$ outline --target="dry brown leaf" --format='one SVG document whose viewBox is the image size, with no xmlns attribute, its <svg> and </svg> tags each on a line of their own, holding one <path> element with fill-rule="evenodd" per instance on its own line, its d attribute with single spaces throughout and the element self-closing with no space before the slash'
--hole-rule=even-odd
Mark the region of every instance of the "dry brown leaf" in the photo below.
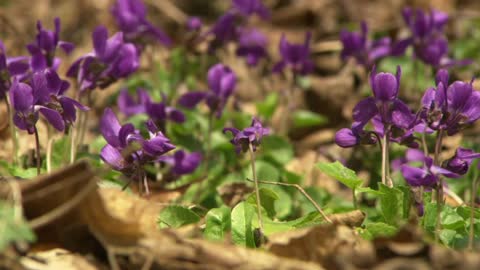
<svg viewBox="0 0 480 270">
<path fill-rule="evenodd" d="M 318 226 L 296 230 L 273 235 L 269 238 L 269 242 L 266 247 L 272 253 L 283 257 L 292 258 L 319 263 L 329 269 L 335 269 L 337 264 L 337 260 L 341 260 L 340 251 L 345 250 L 353 250 L 360 240 L 361 240 L 354 230 L 346 226 L 340 225 L 325 224 Z"/>
<path fill-rule="evenodd" d="M 256 250 L 250 250 L 240 247 L 208 242 L 204 240 L 188 240 L 171 230 L 158 231 L 149 225 L 141 224 L 152 222 L 151 214 L 140 213 L 146 211 L 156 212 L 141 199 L 109 190 L 100 195 L 97 188 L 95 175 L 87 163 L 79 163 L 53 174 L 22 183 L 23 204 L 28 221 L 36 230 L 39 244 L 55 243 L 66 246 L 73 251 L 94 252 L 98 246 L 93 238 L 100 242 L 106 250 L 112 269 L 120 269 L 116 255 L 125 255 L 131 258 L 120 262 L 148 269 L 160 266 L 164 269 L 254 269 L 277 270 L 324 269 L 317 265 L 279 257 Z"/>
<path fill-rule="evenodd" d="M 43 270 L 61 269 L 62 270 L 99 270 L 96 266 L 83 257 L 78 254 L 75 254 L 63 249 L 54 249 L 46 251 L 40 252 L 36 252 L 30 255 L 34 256 L 38 260 L 34 260 L 29 257 L 23 257 L 21 260 L 21 264 L 28 269 Z M 42 259 L 42 262 L 37 261 Z"/>
</svg>

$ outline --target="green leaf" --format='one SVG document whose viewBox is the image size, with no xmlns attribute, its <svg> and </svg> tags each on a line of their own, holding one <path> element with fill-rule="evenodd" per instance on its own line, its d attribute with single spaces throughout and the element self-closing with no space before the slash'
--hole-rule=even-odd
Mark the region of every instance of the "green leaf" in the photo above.
<svg viewBox="0 0 480 270">
<path fill-rule="evenodd" d="M 372 240 L 378 237 L 389 237 L 394 235 L 397 233 L 398 229 L 397 227 L 381 222 L 371 222 L 373 223 L 368 223 L 365 225 L 365 229 L 368 233 L 365 235 L 361 235 L 368 240 Z"/>
<path fill-rule="evenodd" d="M 262 141 L 261 148 L 263 152 L 262 156 L 268 158 L 272 160 L 278 164 L 283 165 L 290 161 L 294 156 L 294 150 L 292 144 L 287 140 L 279 136 L 273 135 L 264 137 Z"/>
<path fill-rule="evenodd" d="M 25 169 L 13 165 L 4 160 L 0 160 L 0 168 L 4 170 L 2 173 L 10 175 L 16 177 L 18 177 L 26 179 L 33 178 L 37 176 L 37 169 L 35 168 L 29 168 Z"/>
<path fill-rule="evenodd" d="M 0 252 L 13 242 L 17 241 L 21 241 L 34 242 L 36 238 L 33 232 L 24 220 L 23 218 L 15 218 L 15 211 L 13 207 L 2 201 L 0 201 Z"/>
<path fill-rule="evenodd" d="M 276 215 L 275 209 L 275 201 L 279 199 L 279 197 L 277 193 L 270 189 L 265 188 L 259 188 L 261 207 L 264 209 L 269 217 L 272 218 Z M 254 192 L 249 195 L 245 201 L 256 207 L 256 196 L 255 192 Z"/>
<path fill-rule="evenodd" d="M 264 101 L 259 103 L 257 103 L 257 110 L 259 115 L 266 119 L 270 119 L 273 115 L 278 104 L 278 100 L 279 100 L 277 92 L 272 92 L 266 96 Z"/>
<path fill-rule="evenodd" d="M 441 215 L 442 225 L 443 228 L 448 229 L 457 230 L 455 229 L 465 228 L 466 224 L 466 223 L 462 217 L 458 214 L 456 210 L 451 207 L 447 205 L 444 205 L 442 211 Z"/>
<path fill-rule="evenodd" d="M 429 202 L 425 204 L 424 208 L 423 225 L 426 230 L 432 232 L 434 231 L 436 224 L 436 218 L 437 214 L 436 203 L 431 203 Z"/>
<path fill-rule="evenodd" d="M 252 224 L 252 220 L 255 214 L 255 209 L 250 203 L 242 202 L 233 208 L 231 215 L 232 239 L 235 244 L 253 248 L 255 247 L 254 234 L 254 230 Z"/>
<path fill-rule="evenodd" d="M 225 232 L 229 230 L 231 226 L 231 217 L 230 208 L 226 207 L 227 206 L 223 206 L 219 208 L 213 208 L 206 214 L 205 219 L 205 223 L 204 237 L 209 240 L 215 241 L 224 240 Z"/>
<path fill-rule="evenodd" d="M 161 228 L 168 228 L 166 227 L 174 228 L 178 228 L 185 225 L 195 223 L 199 221 L 200 217 L 196 213 L 189 209 L 183 206 L 172 205 L 167 207 L 160 212 L 158 219 L 158 223 Z"/>
<path fill-rule="evenodd" d="M 322 172 L 335 179 L 339 181 L 351 189 L 357 188 L 361 186 L 364 180 L 359 179 L 354 171 L 346 167 L 338 161 L 335 162 L 331 163 L 322 162 L 317 164 L 317 166 Z"/>
<path fill-rule="evenodd" d="M 458 233 L 454 230 L 450 229 L 442 229 L 439 236 L 440 240 L 446 245 L 448 246 L 452 246 L 456 238 L 457 234 Z"/>
<path fill-rule="evenodd" d="M 314 112 L 305 110 L 298 110 L 293 113 L 293 123 L 294 127 L 298 128 L 305 127 L 310 127 L 322 125 L 328 123 L 328 119 L 324 116 Z"/>
<path fill-rule="evenodd" d="M 278 181 L 280 177 L 280 174 L 279 169 L 274 166 L 270 163 L 263 160 L 257 160 L 255 164 L 256 168 L 257 179 L 261 180 L 272 181 Z M 246 177 L 252 180 L 253 180 L 253 178 L 252 171 L 250 167 L 247 167 L 245 173 L 246 173 Z"/>
<path fill-rule="evenodd" d="M 379 191 L 383 193 L 380 197 L 380 208 L 383 216 L 385 220 L 388 224 L 397 224 L 400 218 L 405 217 L 404 208 L 404 193 L 399 189 L 394 187 L 390 188 L 380 183 L 379 187 Z"/>
<path fill-rule="evenodd" d="M 367 187 L 358 187 L 356 190 L 357 193 L 366 193 L 374 195 L 383 195 L 384 193 L 380 191 L 372 189 L 373 188 Z"/>
</svg>

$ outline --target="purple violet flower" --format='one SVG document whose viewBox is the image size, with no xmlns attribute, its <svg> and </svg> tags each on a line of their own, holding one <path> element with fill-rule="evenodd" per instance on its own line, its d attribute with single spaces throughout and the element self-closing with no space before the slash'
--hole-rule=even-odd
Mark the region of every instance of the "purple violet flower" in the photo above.
<svg viewBox="0 0 480 270">
<path fill-rule="evenodd" d="M 359 33 L 355 32 L 351 32 L 344 30 L 340 33 L 340 39 L 343 45 L 343 48 L 341 54 L 341 58 L 345 60 L 350 57 L 355 58 L 358 64 L 365 66 L 369 70 L 374 66 L 376 61 L 380 59 L 389 55 L 391 51 L 391 39 L 387 37 L 374 41 L 368 38 L 368 27 L 366 22 L 361 22 L 361 30 Z"/>
<path fill-rule="evenodd" d="M 98 87 L 102 89 L 108 86 L 112 83 L 121 78 L 125 78 L 138 69 L 139 65 L 139 58 L 137 50 L 133 44 L 124 42 L 123 35 L 120 31 L 108 39 L 108 30 L 103 26 L 99 26 L 93 32 L 92 37 L 94 48 L 94 52 L 89 53 L 81 57 L 75 61 L 67 72 L 67 76 L 76 78 L 79 83 L 81 91 L 92 90 Z"/>
<path fill-rule="evenodd" d="M 197 169 L 200 164 L 202 159 L 202 154 L 195 152 L 191 153 L 187 153 L 183 150 L 177 150 L 173 155 L 169 156 L 164 156 L 159 160 L 171 166 L 171 172 L 177 175 L 183 175 L 193 173 Z"/>
<path fill-rule="evenodd" d="M 314 64 L 310 59 L 310 47 L 311 33 L 307 32 L 304 44 L 297 44 L 289 43 L 286 39 L 285 34 L 282 35 L 279 46 L 279 50 L 282 58 L 282 60 L 275 65 L 273 69 L 275 73 L 281 72 L 287 67 L 291 69 L 294 74 L 298 74 L 305 75 L 312 72 L 314 68 Z"/>
<path fill-rule="evenodd" d="M 352 131 L 351 135 L 345 128 L 339 131 L 336 136 L 336 141 L 340 147 L 350 147 L 362 142 L 361 138 L 365 137 L 368 144 L 374 141 L 370 135 L 362 130 L 371 120 L 377 137 L 382 137 L 386 132 L 390 140 L 414 147 L 418 147 L 418 145 L 414 140 L 412 129 L 416 129 L 415 117 L 406 104 L 398 98 L 398 93 L 400 85 L 401 70 L 398 65 L 396 75 L 389 73 L 376 73 L 375 66 L 370 75 L 370 83 L 373 91 L 374 97 L 370 97 L 360 101 L 353 109 L 353 118 Z M 353 137 L 358 138 L 353 141 Z"/>
<path fill-rule="evenodd" d="M 200 101 L 205 100 L 211 112 L 215 114 L 217 118 L 220 118 L 226 105 L 228 99 L 232 94 L 236 85 L 236 75 L 230 68 L 222 64 L 217 64 L 209 69 L 207 76 L 208 83 L 210 92 L 191 92 L 187 93 L 180 98 L 178 102 L 181 105 L 187 108 L 194 108 Z"/>
<path fill-rule="evenodd" d="M 31 134 L 34 133 L 35 126 L 40 112 L 52 126 L 61 132 L 68 126 L 73 124 L 76 119 L 76 108 L 85 111 L 89 109 L 73 99 L 64 95 L 69 87 L 68 81 L 61 80 L 55 70 L 51 69 L 45 69 L 45 70 L 34 73 L 29 84 L 23 83 L 15 80 L 10 90 L 10 98 L 12 102 L 12 107 L 15 109 L 14 122 L 19 129 L 26 130 Z"/>
<path fill-rule="evenodd" d="M 161 30 L 148 21 L 146 17 L 147 13 L 144 3 L 140 0 L 117 0 L 112 9 L 112 12 L 120 29 L 124 33 L 126 42 L 131 42 L 140 45 L 140 48 L 148 39 L 152 38 L 157 40 L 165 46 L 170 46 L 172 42 L 170 38 Z"/>
<path fill-rule="evenodd" d="M 165 121 L 168 120 L 179 123 L 183 123 L 185 120 L 185 116 L 181 111 L 167 105 L 163 102 L 156 103 L 152 101 L 147 91 L 143 89 L 137 89 L 137 99 L 134 101 L 134 97 L 130 96 L 127 90 L 122 90 L 118 97 L 117 103 L 120 111 L 127 116 L 132 116 L 138 114 L 144 113 L 148 115 L 158 126 L 163 126 Z"/>
<path fill-rule="evenodd" d="M 32 57 L 31 58 L 31 66 L 33 71 L 37 71 L 42 70 L 46 68 L 52 68 L 56 69 L 60 61 L 58 58 L 55 58 L 56 50 L 59 46 L 65 53 L 70 54 L 72 50 L 73 52 L 74 46 L 72 43 L 59 40 L 60 26 L 60 19 L 55 17 L 54 23 L 55 27 L 54 31 L 45 30 L 42 25 L 40 21 L 37 22 L 37 27 L 38 33 L 35 42 L 28 45 L 27 44 L 27 48 Z"/>
<path fill-rule="evenodd" d="M 460 81 L 456 81 L 449 85 L 448 84 L 449 75 L 447 70 L 439 70 L 436 77 L 437 88 L 428 88 L 422 99 L 422 110 L 420 114 L 421 119 L 433 130 L 446 130 L 449 135 L 453 135 L 466 126 L 472 124 L 480 118 L 480 92 L 473 89 L 473 80 L 468 83 Z"/>
<path fill-rule="evenodd" d="M 466 174 L 474 159 L 479 158 L 480 158 L 480 153 L 477 153 L 470 149 L 462 148 L 461 147 L 457 149 L 455 154 L 452 158 L 448 160 L 443 163 L 443 167 L 450 171 L 451 171 L 459 175 L 463 175 Z"/>
<path fill-rule="evenodd" d="M 29 67 L 28 61 L 26 57 L 19 57 L 11 58 L 7 57 L 5 48 L 3 43 L 0 39 L 0 99 L 5 98 L 7 92 L 10 88 L 12 84 L 12 77 L 26 73 L 28 71 Z"/>
<path fill-rule="evenodd" d="M 211 53 L 215 51 L 218 48 L 231 41 L 237 41 L 239 32 L 236 25 L 237 19 L 235 13 L 229 11 L 222 15 L 208 31 L 200 37 L 203 39 L 210 35 L 214 36 L 213 40 L 210 41 L 208 51 Z"/>
<path fill-rule="evenodd" d="M 143 138 L 139 131 L 131 124 L 120 125 L 118 119 L 110 108 L 106 108 L 101 119 L 100 126 L 101 132 L 107 143 L 103 148 L 100 155 L 102 159 L 114 169 L 120 171 L 130 177 L 134 177 L 139 180 L 143 171 L 143 166 L 148 163 L 153 162 L 158 159 L 164 154 L 175 148 L 165 136 L 157 130 L 154 122 L 148 122 L 147 125 L 150 136 L 148 139 Z"/>
<path fill-rule="evenodd" d="M 408 46 L 412 45 L 414 49 L 414 56 L 418 58 L 425 63 L 435 67 L 445 67 L 453 65 L 467 65 L 472 62 L 469 60 L 461 60 L 459 61 L 448 58 L 448 40 L 442 30 L 448 21 L 448 15 L 442 11 L 432 10 L 428 13 L 418 9 L 414 10 L 410 8 L 405 8 L 402 13 L 405 22 L 410 29 L 412 36 L 399 41 L 392 47 L 392 55 L 403 55 Z"/>
<path fill-rule="evenodd" d="M 248 17 L 254 15 L 252 14 L 256 14 L 263 19 L 268 19 L 270 16 L 270 12 L 262 2 L 261 0 L 232 0 L 232 9 L 237 12 L 243 16 Z"/>
<path fill-rule="evenodd" d="M 447 169 L 442 168 L 438 166 L 433 165 L 433 159 L 424 155 L 423 152 L 416 149 L 408 149 L 406 155 L 406 162 L 421 162 L 423 166 L 419 167 L 414 167 L 408 164 L 408 163 L 401 166 L 401 171 L 406 181 L 410 186 L 415 187 L 423 186 L 429 190 L 437 185 L 439 180 L 439 176 L 444 176 L 450 178 L 458 178 L 459 175 Z"/>
<path fill-rule="evenodd" d="M 259 31 L 255 29 L 242 29 L 240 33 L 239 42 L 238 47 L 236 53 L 239 56 L 245 57 L 248 65 L 253 66 L 257 65 L 258 61 L 262 58 L 267 56 L 266 46 L 267 44 L 267 40 L 264 34 Z"/>
<path fill-rule="evenodd" d="M 252 121 L 251 126 L 246 128 L 241 131 L 235 128 L 224 128 L 223 131 L 224 133 L 231 132 L 234 137 L 230 142 L 234 145 L 236 150 L 237 154 L 243 151 L 244 152 L 248 151 L 250 144 L 254 152 L 260 144 L 263 137 L 270 134 L 270 128 L 264 128 L 261 123 L 257 118 L 253 118 Z"/>
<path fill-rule="evenodd" d="M 39 118 L 39 113 L 41 113 L 51 125 L 59 131 L 63 131 L 65 127 L 64 122 L 60 113 L 53 109 L 51 109 L 39 104 L 39 99 L 45 94 L 43 86 L 39 85 L 34 82 L 31 86 L 27 84 L 16 81 L 14 81 L 9 93 L 12 107 L 14 111 L 13 121 L 18 128 L 22 130 L 26 130 L 29 134 L 33 134 L 35 131 L 35 126 Z"/>
</svg>

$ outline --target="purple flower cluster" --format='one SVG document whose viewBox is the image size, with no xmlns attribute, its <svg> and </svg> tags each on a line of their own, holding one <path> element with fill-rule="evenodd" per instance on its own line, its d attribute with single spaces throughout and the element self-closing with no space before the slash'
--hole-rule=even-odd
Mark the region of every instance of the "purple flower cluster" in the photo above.
<svg viewBox="0 0 480 270">
<path fill-rule="evenodd" d="M 396 75 L 381 72 L 377 74 L 375 67 L 370 76 L 370 82 L 373 92 L 374 97 L 367 98 L 359 102 L 353 109 L 353 123 L 351 129 L 341 129 L 336 135 L 335 140 L 338 145 L 342 147 L 351 147 L 360 144 L 375 144 L 380 137 L 388 136 L 389 140 L 412 146 L 418 146 L 413 140 L 412 129 L 414 126 L 416 118 L 407 105 L 402 100 L 398 98 L 398 93 L 400 85 L 401 71 L 400 67 L 397 67 Z M 374 131 L 365 131 L 364 128 L 371 120 L 374 127 Z"/>
<path fill-rule="evenodd" d="M 36 23 L 38 32 L 34 41 L 26 46 L 31 56 L 7 57 L 3 43 L 0 40 L 0 98 L 5 98 L 8 91 L 9 99 L 11 104 L 14 124 L 20 129 L 32 134 L 36 132 L 36 125 L 41 115 L 56 129 L 63 132 L 75 123 L 77 117 L 76 113 L 77 109 L 85 111 L 89 109 L 77 101 L 67 96 L 66 93 L 70 86 L 69 82 L 61 79 L 56 71 L 61 61 L 55 56 L 57 47 L 63 49 L 66 53 L 70 53 L 75 46 L 69 42 L 61 41 L 59 37 L 60 27 L 60 21 L 57 17 L 54 22 L 55 26 L 55 31 L 45 30 L 40 22 Z"/>
<path fill-rule="evenodd" d="M 259 60 L 267 56 L 266 49 L 267 41 L 265 35 L 256 29 L 243 27 L 243 24 L 248 18 L 256 14 L 263 19 L 267 19 L 271 16 L 269 11 L 260 0 L 232 0 L 232 5 L 230 9 L 216 21 L 206 33 L 202 34 L 201 41 L 210 36 L 214 36 L 209 45 L 209 51 L 212 52 L 218 48 L 229 42 L 238 42 L 237 55 L 246 59 L 248 65 L 255 66 Z M 200 22 L 193 18 L 189 22 L 188 28 L 194 30 L 199 29 Z"/>
<path fill-rule="evenodd" d="M 252 121 L 251 126 L 246 128 L 243 130 L 239 130 L 235 128 L 224 128 L 223 133 L 231 132 L 234 138 L 230 142 L 234 145 L 237 153 L 244 152 L 248 151 L 249 147 L 251 146 L 254 152 L 260 144 L 263 137 L 270 134 L 270 129 L 263 127 L 261 122 L 257 118 L 253 118 Z"/>
<path fill-rule="evenodd" d="M 366 22 L 361 22 L 361 30 L 359 33 L 355 32 L 351 32 L 344 30 L 340 32 L 340 39 L 343 45 L 343 48 L 341 52 L 341 57 L 344 61 L 349 58 L 354 58 L 358 64 L 364 65 L 368 70 L 375 65 L 376 61 L 391 54 L 391 39 L 388 37 L 381 38 L 375 41 L 370 39 L 368 35 L 368 27 Z"/>
<path fill-rule="evenodd" d="M 96 88 L 104 88 L 119 79 L 126 77 L 138 69 L 139 65 L 139 56 L 136 48 L 134 44 L 125 42 L 123 33 L 119 32 L 108 39 L 108 31 L 104 26 L 99 26 L 94 31 L 92 36 L 94 51 L 83 56 L 75 61 L 67 72 L 67 76 L 75 78 L 79 83 L 80 91 L 92 90 Z"/>
<path fill-rule="evenodd" d="M 448 58 L 448 40 L 442 30 L 448 21 L 448 15 L 440 11 L 432 10 L 428 13 L 421 10 L 414 10 L 410 8 L 405 8 L 402 13 L 404 20 L 411 32 L 411 36 L 405 39 L 399 41 L 394 45 L 393 52 L 395 54 L 403 54 L 405 50 L 408 46 L 413 46 L 414 52 L 414 56 L 416 57 L 425 63 L 435 67 L 441 67 L 460 63 Z"/>
<path fill-rule="evenodd" d="M 311 34 L 309 31 L 306 35 L 305 40 L 303 44 L 294 44 L 287 41 L 285 35 L 282 35 L 279 46 L 279 50 L 282 58 L 281 61 L 276 64 L 273 69 L 273 72 L 280 72 L 287 68 L 291 69 L 294 74 L 299 74 L 304 75 L 312 72 L 314 67 L 313 62 L 309 59 L 310 53 L 310 46 Z"/>
<path fill-rule="evenodd" d="M 130 95 L 127 90 L 122 90 L 119 95 L 117 102 L 120 111 L 127 116 L 132 116 L 138 114 L 147 114 L 151 120 L 153 120 L 158 127 L 163 127 L 166 121 L 172 121 L 178 123 L 183 123 L 185 120 L 185 115 L 181 111 L 167 105 L 163 102 L 153 102 L 148 92 L 143 89 L 137 89 L 137 95 L 136 99 Z"/>
<path fill-rule="evenodd" d="M 439 70 L 436 76 L 436 87 L 427 89 L 422 99 L 421 108 L 415 115 L 405 103 L 398 98 L 398 94 L 400 83 L 400 69 L 398 66 L 396 75 L 388 73 L 376 73 L 375 67 L 370 76 L 370 82 L 374 95 L 361 101 L 353 109 L 353 123 L 350 129 L 344 128 L 338 131 L 335 137 L 335 142 L 342 147 L 350 147 L 361 144 L 374 144 L 381 142 L 387 147 L 389 142 L 395 142 L 409 147 L 405 157 L 392 163 L 392 167 L 399 169 L 407 183 L 413 187 L 424 187 L 427 192 L 442 185 L 441 177 L 456 178 L 466 174 L 474 159 L 480 158 L 480 154 L 465 148 L 458 148 L 454 156 L 442 163 L 439 159 L 439 154 L 443 135 L 454 135 L 480 118 L 480 92 L 473 89 L 473 80 L 469 82 L 456 81 L 449 84 L 449 73 L 445 70 Z M 424 152 L 414 149 L 420 147 L 417 141 L 421 141 L 414 136 L 419 133 L 430 134 L 437 131 L 437 138 L 435 150 L 435 158 L 428 157 L 428 147 L 424 144 Z M 372 123 L 373 131 L 364 130 L 368 123 Z M 381 154 L 387 156 L 383 158 L 388 162 L 388 148 L 383 148 L 387 150 Z M 415 202 L 420 210 L 423 205 L 420 201 Z"/>
<path fill-rule="evenodd" d="M 145 164 L 156 161 L 164 154 L 176 148 L 157 128 L 155 124 L 150 120 L 147 124 L 147 128 L 149 132 L 149 138 L 144 138 L 136 128 L 130 123 L 123 125 L 120 124 L 118 119 L 110 108 L 106 108 L 101 119 L 100 126 L 101 132 L 107 143 L 101 151 L 101 158 L 115 169 L 122 172 L 128 176 L 137 176 Z"/>
<path fill-rule="evenodd" d="M 121 172 L 132 179 L 140 181 L 145 176 L 144 165 L 160 162 L 167 164 L 171 167 L 171 172 L 178 176 L 191 173 L 199 166 L 202 158 L 201 154 L 197 153 L 187 153 L 182 150 L 178 150 L 171 156 L 164 155 L 176 148 L 165 135 L 160 131 L 152 120 L 147 121 L 146 126 L 149 134 L 149 138 L 144 138 L 139 131 L 130 122 L 122 126 L 118 119 L 110 108 L 106 108 L 101 119 L 100 126 L 101 132 L 107 143 L 103 148 L 100 155 L 103 161 L 110 165 L 114 169 Z"/>
<path fill-rule="evenodd" d="M 449 85 L 449 73 L 445 70 L 439 70 L 436 77 L 436 88 L 431 88 L 427 89 L 422 99 L 422 108 L 420 114 L 421 119 L 427 126 L 433 130 L 445 130 L 449 135 L 453 135 L 463 128 L 471 124 L 480 118 L 480 92 L 473 89 L 473 80 L 469 82 L 455 81 Z"/>
<path fill-rule="evenodd" d="M 124 35 L 125 41 L 136 44 L 138 49 L 141 49 L 146 42 L 150 39 L 154 39 L 167 46 L 170 46 L 172 42 L 170 38 L 160 29 L 156 27 L 146 19 L 147 13 L 144 3 L 140 0 L 117 0 L 112 9 L 112 13 L 121 31 Z"/>
<path fill-rule="evenodd" d="M 205 100 L 212 114 L 215 114 L 217 118 L 220 118 L 226 105 L 228 99 L 232 94 L 235 88 L 237 79 L 236 75 L 230 68 L 222 64 L 217 64 L 209 69 L 207 77 L 209 91 L 197 92 L 190 92 L 182 96 L 179 101 L 179 104 L 187 108 L 193 108 L 202 101 Z"/>
<path fill-rule="evenodd" d="M 69 54 L 74 49 L 74 45 L 69 42 L 62 41 L 59 39 L 60 27 L 60 19 L 55 17 L 54 23 L 55 27 L 54 31 L 45 30 L 42 25 L 40 21 L 37 22 L 37 27 L 38 33 L 37 33 L 35 42 L 34 42 L 26 46 L 31 56 L 30 64 L 33 71 L 37 71 L 42 70 L 46 68 L 52 68 L 57 69 L 60 63 L 60 59 L 55 57 L 56 51 L 57 48 L 61 48 L 65 53 Z"/>
<path fill-rule="evenodd" d="M 29 83 L 16 81 L 15 79 L 10 90 L 10 96 L 11 104 L 15 112 L 13 117 L 15 125 L 21 130 L 25 130 L 32 134 L 35 132 L 35 126 L 39 118 L 39 114 L 42 114 L 49 123 L 59 131 L 63 131 L 68 126 L 73 124 L 76 119 L 76 108 L 85 111 L 89 109 L 75 100 L 66 96 L 65 93 L 69 87 L 68 81 L 61 80 L 57 73 L 52 69 L 45 69 L 34 73 Z"/>
<path fill-rule="evenodd" d="M 433 10 L 426 12 L 419 9 L 415 10 L 407 7 L 403 10 L 402 14 L 405 22 L 411 33 L 409 37 L 394 42 L 388 37 L 384 37 L 374 41 L 368 38 L 368 27 L 364 21 L 361 25 L 361 30 L 359 33 L 355 32 L 342 31 L 340 37 L 343 47 L 341 54 L 342 59 L 355 58 L 358 64 L 365 66 L 368 70 L 379 60 L 387 56 L 399 56 L 404 54 L 409 47 L 413 47 L 413 57 L 435 68 L 445 67 L 455 65 L 465 65 L 470 64 L 471 60 L 455 60 L 448 57 L 448 41 L 444 32 L 444 28 L 448 21 L 448 15 L 442 11 Z"/>
</svg>

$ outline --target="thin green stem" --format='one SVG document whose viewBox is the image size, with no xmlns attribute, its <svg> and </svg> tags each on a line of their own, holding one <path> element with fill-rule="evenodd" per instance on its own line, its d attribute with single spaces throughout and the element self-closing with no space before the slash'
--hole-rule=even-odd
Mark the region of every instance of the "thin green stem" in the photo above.
<svg viewBox="0 0 480 270">
<path fill-rule="evenodd" d="M 468 248 L 470 251 L 474 251 L 474 239 L 475 241 L 474 232 L 475 210 L 475 199 L 477 192 L 477 188 L 478 178 L 475 178 L 472 183 L 471 198 L 471 211 L 470 220 L 469 237 Z"/>
<path fill-rule="evenodd" d="M 387 139 L 388 137 L 387 132 L 384 132 L 382 148 L 382 152 L 381 175 L 382 184 L 386 185 L 386 176 L 387 164 L 386 166 L 387 160 Z"/>
<path fill-rule="evenodd" d="M 322 209 L 313 199 L 302 187 L 297 184 L 293 184 L 280 182 L 257 180 L 258 183 L 275 185 L 293 187 L 300 191 L 310 202 L 328 223 L 333 223 L 332 221 L 325 213 Z M 247 178 L 247 181 L 254 182 L 253 180 Z"/>
<path fill-rule="evenodd" d="M 355 188 L 352 188 L 352 197 L 354 209 L 358 209 L 357 201 L 356 190 Z"/>
<path fill-rule="evenodd" d="M 75 136 L 76 134 L 75 129 L 72 124 L 70 128 L 70 164 L 72 164 L 75 162 L 76 152 L 76 147 Z"/>
<path fill-rule="evenodd" d="M 255 164 L 255 154 L 252 145 L 253 144 L 249 144 L 249 149 L 251 162 L 252 174 L 254 182 L 256 198 L 257 210 L 259 224 L 261 235 L 261 239 L 263 239 L 263 232 L 264 234 L 263 225 L 263 221 L 261 213 L 261 202 L 259 188 L 258 180 L 257 178 Z"/>
<path fill-rule="evenodd" d="M 18 140 L 17 136 L 13 119 L 13 114 L 12 109 L 11 109 L 8 95 L 6 95 L 4 100 L 7 110 L 7 112 L 9 120 L 9 127 L 11 135 L 12 144 L 13 148 L 13 159 L 14 165 L 18 166 L 19 164 L 19 160 L 18 153 L 19 151 Z"/>
<path fill-rule="evenodd" d="M 40 146 L 39 135 L 38 130 L 36 126 L 34 126 L 34 132 L 36 147 L 36 161 L 37 171 L 37 175 L 40 175 L 41 169 L 41 161 L 40 150 Z"/>
</svg>

